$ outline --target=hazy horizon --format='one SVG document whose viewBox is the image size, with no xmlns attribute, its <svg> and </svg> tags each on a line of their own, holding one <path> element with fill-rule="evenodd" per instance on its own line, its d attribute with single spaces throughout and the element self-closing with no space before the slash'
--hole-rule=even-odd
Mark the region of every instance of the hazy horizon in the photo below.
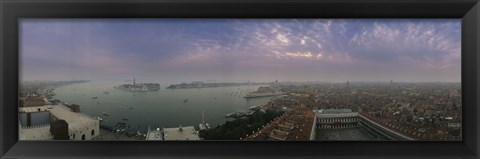
<svg viewBox="0 0 480 159">
<path fill-rule="evenodd" d="M 83 19 L 79 20 L 57 19 L 21 19 L 20 24 L 20 72 L 22 81 L 47 80 L 57 81 L 70 80 L 128 80 L 134 78 L 147 82 L 151 81 L 180 82 L 194 81 L 237 82 L 297 81 L 302 82 L 312 81 L 333 82 L 357 81 L 432 82 L 461 82 L 461 19 L 399 19 L 395 20 L 375 19 L 333 19 L 269 20 L 265 19 L 247 20 L 225 19 L 118 19 L 114 20 L 100 19 Z"/>
</svg>

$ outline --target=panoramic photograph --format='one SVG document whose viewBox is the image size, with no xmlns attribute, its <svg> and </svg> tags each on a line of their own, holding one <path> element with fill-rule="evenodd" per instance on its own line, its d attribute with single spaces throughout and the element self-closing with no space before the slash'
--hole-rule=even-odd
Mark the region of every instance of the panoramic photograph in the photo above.
<svg viewBox="0 0 480 159">
<path fill-rule="evenodd" d="M 249 141 L 412 141 L 462 141 L 461 38 L 461 19 L 456 19 L 37 19 L 19 19 L 19 75 L 18 140 L 48 141 L 52 140 L 99 141 L 142 141 L 195 140 L 199 141 L 218 140 Z"/>
</svg>

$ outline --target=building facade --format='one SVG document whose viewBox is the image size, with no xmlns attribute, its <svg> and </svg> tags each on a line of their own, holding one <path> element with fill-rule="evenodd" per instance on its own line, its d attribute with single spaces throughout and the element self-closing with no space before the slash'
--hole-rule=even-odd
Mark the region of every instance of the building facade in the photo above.
<svg viewBox="0 0 480 159">
<path fill-rule="evenodd" d="M 316 114 L 317 122 L 317 127 L 321 129 L 334 129 L 351 128 L 358 127 L 358 114 L 357 112 L 353 112 L 349 109 L 328 109 L 326 110 L 315 110 Z"/>
</svg>

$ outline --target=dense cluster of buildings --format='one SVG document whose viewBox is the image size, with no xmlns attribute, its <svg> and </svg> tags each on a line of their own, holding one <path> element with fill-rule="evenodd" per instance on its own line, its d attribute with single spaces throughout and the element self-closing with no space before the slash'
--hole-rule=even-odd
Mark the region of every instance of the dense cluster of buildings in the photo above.
<svg viewBox="0 0 480 159">
<path fill-rule="evenodd" d="M 257 131 L 246 137 L 244 140 L 310 140 L 314 138 L 314 134 L 313 137 L 311 133 L 315 131 L 315 113 L 310 110 L 309 108 L 299 107 L 292 107 L 286 111 L 283 115 L 270 122 Z M 267 105 L 263 107 L 268 107 Z"/>
<path fill-rule="evenodd" d="M 280 88 L 284 92 L 291 92 L 287 95 L 280 96 L 270 103 L 273 107 L 283 107 L 283 109 L 294 106 L 304 106 L 316 110 L 332 110 L 339 111 L 346 109 L 353 111 L 350 113 L 335 113 L 328 115 L 334 117 L 321 120 L 320 118 L 318 126 L 328 128 L 344 128 L 355 127 L 359 119 L 353 117 L 356 113 L 360 114 L 362 118 L 367 118 L 372 121 L 379 124 L 388 129 L 402 134 L 416 140 L 461 140 L 462 120 L 461 85 L 458 83 L 393 83 L 393 81 L 386 83 L 353 83 L 349 82 L 343 83 L 292 84 L 278 84 L 274 87 Z M 342 117 L 336 117 L 334 116 L 342 115 Z"/>
</svg>

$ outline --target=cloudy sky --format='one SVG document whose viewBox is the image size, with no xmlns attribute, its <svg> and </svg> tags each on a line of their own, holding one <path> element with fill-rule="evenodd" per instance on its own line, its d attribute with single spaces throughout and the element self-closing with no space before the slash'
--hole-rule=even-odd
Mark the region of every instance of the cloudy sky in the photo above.
<svg viewBox="0 0 480 159">
<path fill-rule="evenodd" d="M 115 20 L 97 19 L 79 19 L 75 20 L 57 19 L 53 20 L 37 19 L 22 19 L 20 25 L 21 80 L 123 80 L 135 77 L 147 81 L 189 82 L 194 81 L 238 82 L 247 81 L 331 81 L 335 82 L 352 81 L 422 81 L 459 82 L 461 77 L 461 27 L 459 19 L 402 19 L 391 20 L 381 19 L 306 19 L 292 20 L 252 19 L 248 20 L 230 19 L 119 19 Z"/>
</svg>

